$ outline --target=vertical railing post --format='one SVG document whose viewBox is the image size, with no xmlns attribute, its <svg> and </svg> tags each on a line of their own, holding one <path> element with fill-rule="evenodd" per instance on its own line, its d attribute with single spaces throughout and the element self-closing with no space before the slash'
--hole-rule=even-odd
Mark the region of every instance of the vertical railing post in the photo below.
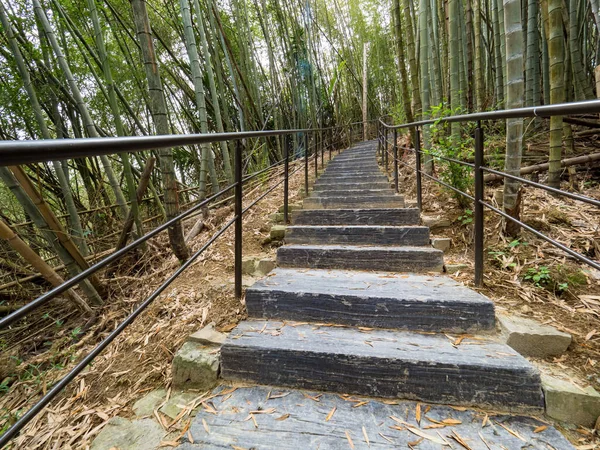
<svg viewBox="0 0 600 450">
<path fill-rule="evenodd" d="M 397 130 L 398 129 L 394 128 L 393 133 L 393 145 L 394 167 L 394 178 L 395 192 L 398 193 L 399 191 L 398 168 L 398 155 L 397 134 Z"/>
<path fill-rule="evenodd" d="M 329 132 L 330 136 L 329 145 L 328 144 L 329 156 L 329 161 L 331 161 L 332 157 L 332 151 L 334 143 L 333 141 L 334 133 L 334 129 L 332 128 L 330 128 Z"/>
<path fill-rule="evenodd" d="M 284 224 L 287 225 L 289 221 L 288 220 L 288 210 L 289 188 L 289 147 L 290 135 L 285 135 L 284 140 L 284 206 L 283 210 L 284 218 Z"/>
<path fill-rule="evenodd" d="M 314 153 L 315 173 L 315 181 L 318 176 L 318 158 L 319 154 L 318 143 L 318 135 L 316 132 L 312 132 L 313 136 Z"/>
<path fill-rule="evenodd" d="M 235 236 L 234 247 L 235 256 L 234 269 L 234 283 L 235 297 L 239 299 L 242 295 L 242 187 L 242 153 L 243 145 L 241 140 L 236 140 L 235 159 L 235 226 L 234 232 Z"/>
<path fill-rule="evenodd" d="M 421 165 L 421 153 L 420 132 L 420 128 L 416 126 L 415 131 L 415 153 L 416 161 L 415 159 L 416 177 L 417 203 L 418 210 L 422 212 L 422 188 Z"/>
<path fill-rule="evenodd" d="M 377 122 L 377 142 L 378 140 L 377 155 L 379 156 L 381 152 L 381 132 L 380 127 L 381 129 L 379 122 Z"/>
<path fill-rule="evenodd" d="M 321 154 L 321 166 L 323 169 L 324 165 L 324 150 L 325 152 L 324 137 L 323 131 L 322 128 L 319 132 L 319 138 Z"/>
<path fill-rule="evenodd" d="M 304 140 L 305 154 L 304 161 L 305 171 L 304 169 L 305 175 L 305 197 L 309 196 L 308 195 L 308 161 L 309 163 L 308 147 L 309 141 L 307 132 L 305 132 L 304 135 Z"/>
<path fill-rule="evenodd" d="M 388 139 L 389 129 L 386 128 L 385 146 L 384 152 L 385 166 L 385 170 L 387 174 L 389 164 L 389 160 L 388 147 L 389 142 Z"/>
<path fill-rule="evenodd" d="M 475 285 L 479 287 L 483 285 L 484 253 L 484 212 L 482 202 L 484 198 L 484 176 L 482 168 L 484 152 L 483 145 L 484 139 L 483 130 L 481 124 L 478 120 L 475 132 L 475 151 L 474 174 L 475 181 L 474 202 L 474 236 L 475 258 L 475 272 L 474 281 Z"/>
</svg>

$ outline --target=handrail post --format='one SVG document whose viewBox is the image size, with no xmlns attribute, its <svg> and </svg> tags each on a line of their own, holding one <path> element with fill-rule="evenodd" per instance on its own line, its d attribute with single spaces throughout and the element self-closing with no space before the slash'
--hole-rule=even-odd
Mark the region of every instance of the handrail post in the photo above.
<svg viewBox="0 0 600 450">
<path fill-rule="evenodd" d="M 377 122 L 377 138 L 378 142 L 377 155 L 380 155 L 381 153 L 381 126 L 379 122 Z"/>
<path fill-rule="evenodd" d="M 290 135 L 285 135 L 284 140 L 284 206 L 283 210 L 284 218 L 284 224 L 287 225 L 289 221 L 288 220 L 288 210 L 289 188 L 289 145 Z"/>
<path fill-rule="evenodd" d="M 475 188 L 474 193 L 474 229 L 475 271 L 474 280 L 475 286 L 480 287 L 483 283 L 484 255 L 484 208 L 482 202 L 484 198 L 484 176 L 482 168 L 483 164 L 483 155 L 484 151 L 483 146 L 484 139 L 483 130 L 481 124 L 478 120 L 475 132 L 475 150 L 474 173 Z"/>
<path fill-rule="evenodd" d="M 305 175 L 305 197 L 309 196 L 308 195 L 308 157 L 309 159 L 308 150 L 308 145 L 309 141 L 307 132 L 305 132 L 304 135 L 304 144 L 305 150 L 304 161 L 305 171 L 304 169 Z"/>
<path fill-rule="evenodd" d="M 235 297 L 239 299 L 242 295 L 242 187 L 242 152 L 243 146 L 242 142 L 239 138 L 236 142 L 235 161 L 235 228 L 234 232 L 235 236 L 235 244 L 234 283 Z"/>
<path fill-rule="evenodd" d="M 416 176 L 416 183 L 417 205 L 420 212 L 422 211 L 422 188 L 421 165 L 421 153 L 420 149 L 421 145 L 420 140 L 420 127 L 415 127 L 415 138 Z"/>
<path fill-rule="evenodd" d="M 323 169 L 324 165 L 324 149 L 325 149 L 323 137 L 323 131 L 322 128 L 319 132 L 319 138 L 321 154 L 321 166 Z"/>
<path fill-rule="evenodd" d="M 318 143 L 318 136 L 316 132 L 313 132 L 313 137 L 314 153 L 315 173 L 315 181 L 318 175 L 318 154 L 319 156 L 318 146 L 317 141 Z"/>
<path fill-rule="evenodd" d="M 397 130 L 398 129 L 394 128 L 393 135 L 394 143 L 393 141 L 394 167 L 394 176 L 395 192 L 398 193 L 399 191 L 398 168 L 398 155 L 397 134 Z"/>
<path fill-rule="evenodd" d="M 386 173 L 388 172 L 389 160 L 388 148 L 389 144 L 388 137 L 389 131 L 390 130 L 386 129 L 386 137 L 385 141 L 386 141 L 384 158 L 385 160 L 385 169 Z"/>
</svg>

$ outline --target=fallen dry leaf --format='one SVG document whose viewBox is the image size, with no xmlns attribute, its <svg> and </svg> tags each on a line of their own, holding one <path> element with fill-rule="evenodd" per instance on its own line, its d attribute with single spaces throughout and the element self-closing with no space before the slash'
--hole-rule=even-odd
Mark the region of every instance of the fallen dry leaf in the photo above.
<svg viewBox="0 0 600 450">
<path fill-rule="evenodd" d="M 349 443 L 351 449 L 354 450 L 355 447 L 350 435 L 349 431 L 345 431 L 345 434 Z"/>
<path fill-rule="evenodd" d="M 333 407 L 331 411 L 327 415 L 325 420 L 328 421 L 332 418 L 337 408 L 335 407 Z"/>
<path fill-rule="evenodd" d="M 364 426 L 362 428 L 363 435 L 366 443 L 367 443 L 368 447 L 370 447 L 370 443 L 367 432 Z"/>
<path fill-rule="evenodd" d="M 472 450 L 471 448 L 465 441 L 457 432 L 453 430 L 451 435 L 448 437 L 451 437 L 453 439 L 463 447 L 467 450 Z"/>
<path fill-rule="evenodd" d="M 417 402 L 415 416 L 416 416 L 416 420 L 420 427 L 421 417 L 421 404 Z"/>
<path fill-rule="evenodd" d="M 542 432 L 547 429 L 547 426 L 545 425 L 541 425 L 543 426 L 537 426 L 539 427 L 535 428 L 533 432 L 535 433 L 539 433 Z"/>
<path fill-rule="evenodd" d="M 290 414 L 285 414 L 281 416 L 275 419 L 275 420 L 279 421 L 283 421 L 289 418 L 290 416 Z"/>
</svg>

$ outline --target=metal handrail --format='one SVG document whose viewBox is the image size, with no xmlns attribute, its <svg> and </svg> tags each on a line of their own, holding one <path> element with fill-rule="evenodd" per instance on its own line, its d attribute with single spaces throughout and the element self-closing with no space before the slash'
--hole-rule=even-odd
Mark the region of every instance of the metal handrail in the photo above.
<svg viewBox="0 0 600 450">
<path fill-rule="evenodd" d="M 551 105 L 467 114 L 425 120 L 402 124 L 386 124 L 381 117 L 378 122 L 378 148 L 387 171 L 389 164 L 389 156 L 393 156 L 395 189 L 398 193 L 398 151 L 397 134 L 399 129 L 411 128 L 415 129 L 415 149 L 406 149 L 416 154 L 414 171 L 416 175 L 417 189 L 417 203 L 419 210 L 422 210 L 422 177 L 430 179 L 473 201 L 474 205 L 474 226 L 475 268 L 474 281 L 476 286 L 481 286 L 483 282 L 484 256 L 484 208 L 488 209 L 532 233 L 568 254 L 579 261 L 600 270 L 600 262 L 588 258 L 484 201 L 484 172 L 490 173 L 514 180 L 548 192 L 600 207 L 599 200 L 548 186 L 521 177 L 484 166 L 484 141 L 482 121 L 534 117 L 546 117 L 593 113 L 600 113 L 600 100 L 592 100 Z M 420 130 L 423 126 L 440 123 L 460 123 L 477 121 L 475 133 L 475 162 L 471 163 L 439 155 L 421 149 L 420 138 Z M 472 168 L 474 172 L 474 196 L 464 192 L 421 170 L 421 155 L 427 155 Z M 390 143 L 388 131 L 393 132 L 392 153 L 387 149 Z"/>
<path fill-rule="evenodd" d="M 547 118 L 552 116 L 571 115 L 594 113 L 600 113 L 600 100 L 590 100 L 584 101 L 572 102 L 531 107 L 527 107 L 495 111 L 482 112 L 451 116 L 433 119 L 428 119 L 404 124 L 388 125 L 380 119 L 379 121 L 385 128 L 392 129 L 398 129 L 416 127 L 438 123 L 446 123 L 469 122 L 493 120 L 517 118 L 538 117 Z"/>
<path fill-rule="evenodd" d="M 305 188 L 308 193 L 308 175 L 309 149 L 314 148 L 315 175 L 317 174 L 319 149 L 323 163 L 326 146 L 331 160 L 332 148 L 341 142 L 333 142 L 334 130 L 348 130 L 347 138 L 352 140 L 352 124 L 325 128 L 281 130 L 249 132 L 154 136 L 31 141 L 0 141 L 0 167 L 53 160 L 149 150 L 179 146 L 235 140 L 235 182 L 222 190 L 168 221 L 121 249 L 117 251 L 0 320 L 0 329 L 23 317 L 48 301 L 120 258 L 129 251 L 200 209 L 230 190 L 235 189 L 235 207 L 234 216 L 185 262 L 102 341 L 44 395 L 0 437 L 0 448 L 7 444 L 90 363 L 187 268 L 219 237 L 231 226 L 235 225 L 234 278 L 234 288 L 236 297 L 240 298 L 242 294 L 242 218 L 246 212 L 283 183 L 284 187 L 284 222 L 288 224 L 289 177 L 304 167 L 306 184 Z M 242 154 L 245 139 L 267 137 L 284 136 L 284 158 L 266 168 L 243 177 Z M 277 166 L 284 164 L 283 178 L 247 206 L 242 209 L 242 192 L 244 183 Z M 293 162 L 305 161 L 303 165 L 289 172 L 291 135 L 304 134 L 306 144 L 310 135 L 320 133 L 319 145 L 305 146 L 305 155 Z M 323 132 L 330 132 L 330 142 L 324 145 Z"/>
</svg>

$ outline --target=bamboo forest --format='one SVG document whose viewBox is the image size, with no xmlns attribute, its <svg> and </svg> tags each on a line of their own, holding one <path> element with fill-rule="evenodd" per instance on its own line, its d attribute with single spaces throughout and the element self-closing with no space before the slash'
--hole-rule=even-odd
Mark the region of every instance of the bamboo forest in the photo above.
<svg viewBox="0 0 600 450">
<path fill-rule="evenodd" d="M 420 448 L 519 448 L 598 448 L 600 428 L 600 261 L 600 0 L 0 0 L 0 447 L 37 449 L 238 448 L 387 448 Z M 343 342 L 364 341 L 367 349 L 399 337 L 367 337 L 374 328 L 438 335 L 454 352 L 479 346 L 475 330 L 484 323 L 510 334 L 499 314 L 514 314 L 570 336 L 562 353 L 526 354 L 508 340 L 507 346 L 536 362 L 567 374 L 562 377 L 596 393 L 570 414 L 565 399 L 554 413 L 543 370 L 530 381 L 541 397 L 546 422 L 529 425 L 490 418 L 436 417 L 436 408 L 412 402 L 379 432 L 360 422 L 361 407 L 346 411 L 338 402 L 368 405 L 350 394 L 387 397 L 385 389 L 345 386 L 343 364 L 332 357 L 314 363 L 332 383 L 307 381 L 313 373 L 298 375 L 312 363 L 279 357 L 282 373 L 299 372 L 293 383 L 257 355 L 234 360 L 248 333 L 271 336 L 270 320 L 283 320 L 272 334 L 278 336 L 295 320 L 293 342 L 310 342 L 311 323 L 340 325 L 333 334 L 360 330 Z M 492 317 L 467 326 L 470 314 L 460 312 L 464 327 L 413 324 L 402 312 L 397 323 L 375 321 L 374 316 L 395 314 L 381 303 L 352 308 L 352 285 L 330 284 L 317 300 L 324 303 L 344 291 L 347 315 L 317 303 L 312 307 L 299 303 L 286 314 L 284 300 L 270 296 L 258 311 L 253 303 L 269 285 L 310 283 L 315 268 L 313 291 L 340 271 L 374 295 L 407 295 L 415 285 L 388 287 L 361 271 L 435 273 L 489 301 Z M 195 342 L 213 345 L 217 336 L 223 346 L 218 369 L 202 369 L 203 381 L 213 376 L 287 388 L 242 388 L 199 384 L 185 390 L 195 375 L 181 375 L 182 351 Z M 260 441 L 262 426 L 293 433 L 294 408 L 324 400 L 315 420 L 333 428 L 318 433 L 339 441 L 273 441 Z M 466 405 L 513 412 L 513 405 L 412 392 L 405 383 L 392 397 L 457 406 L 451 413 L 466 414 Z M 401 265 L 401 248 L 432 250 L 421 258 L 445 258 L 428 267 L 417 255 Z M 244 415 L 230 427 L 218 422 L 222 401 Z M 442 317 L 453 306 L 442 306 L 418 321 Z M 492 419 L 507 436 L 487 437 Z M 386 380 L 387 362 L 367 376 Z M 425 413 L 439 433 L 420 429 Z M 205 367 L 217 351 L 198 350 Z M 296 394 L 292 387 L 341 394 Z M 527 403 L 526 376 L 521 374 L 521 403 Z M 403 226 L 411 228 L 391 243 L 385 240 Z M 407 241 L 421 226 L 424 242 Z M 269 302 L 282 301 L 276 312 L 268 312 Z M 141 404 L 153 394 L 157 400 L 148 408 Z M 318 245 L 347 255 L 333 257 Z M 267 400 L 249 408 L 254 395 Z M 478 420 L 482 433 L 467 427 Z M 486 354 L 513 355 L 497 349 Z"/>
</svg>

